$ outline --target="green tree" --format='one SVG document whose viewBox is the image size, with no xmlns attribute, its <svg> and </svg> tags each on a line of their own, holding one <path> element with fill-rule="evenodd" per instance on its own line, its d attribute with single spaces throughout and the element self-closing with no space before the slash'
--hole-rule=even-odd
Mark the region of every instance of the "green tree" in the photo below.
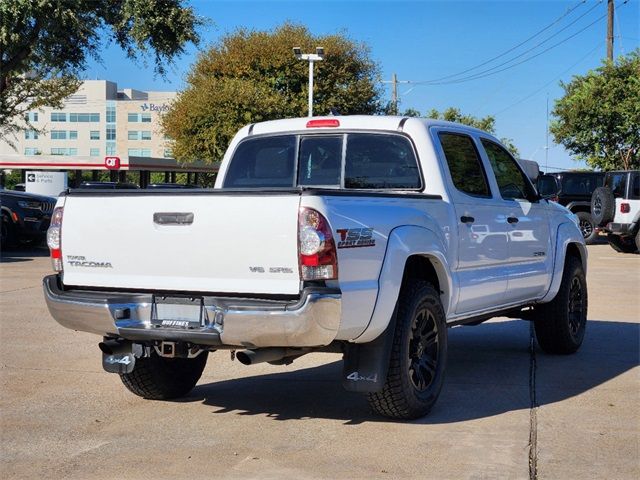
<svg viewBox="0 0 640 480">
<path fill-rule="evenodd" d="M 316 46 L 324 47 L 325 59 L 314 64 L 314 114 L 327 115 L 333 108 L 341 114 L 372 114 L 381 112 L 378 67 L 369 57 L 369 51 L 365 45 L 352 41 L 343 34 L 314 37 L 305 27 L 287 23 L 272 31 L 251 31 L 242 29 L 226 36 L 199 57 L 188 76 L 186 89 L 181 92 L 169 111 L 163 118 L 164 131 L 173 141 L 173 153 L 179 161 L 201 160 L 219 161 L 235 132 L 246 124 L 273 119 L 303 116 L 307 115 L 308 79 L 308 63 L 296 59 L 292 52 L 292 47 L 300 47 L 303 52 L 315 51 Z"/>
<path fill-rule="evenodd" d="M 26 111 L 45 106 L 60 107 L 64 99 L 78 89 L 78 76 L 86 66 L 87 58 L 97 58 L 104 43 L 113 42 L 122 48 L 129 58 L 136 60 L 153 53 L 156 73 L 164 74 L 167 64 L 184 52 L 185 45 L 199 42 L 197 28 L 204 22 L 196 16 L 191 8 L 183 6 L 184 0 L 0 0 L 0 131 L 4 136 L 32 126 L 17 121 Z"/>
<path fill-rule="evenodd" d="M 450 107 L 440 112 L 434 108 L 426 114 L 426 118 L 430 118 L 464 124 L 485 131 L 495 136 L 495 118 L 491 115 L 481 118 L 463 114 L 458 108 Z M 501 138 L 500 141 L 512 154 L 515 158 L 519 158 L 519 151 L 511 139 L 507 138 Z M 419 111 L 409 108 L 404 113 L 405 116 L 417 117 L 421 116 Z"/>
<path fill-rule="evenodd" d="M 564 90 L 564 96 L 556 102 L 552 113 L 555 119 L 549 128 L 555 140 L 576 156 L 578 160 L 584 160 L 592 167 L 607 170 L 640 168 L 640 49 L 620 58 L 616 63 L 607 61 L 601 66 L 583 76 L 575 76 L 568 84 L 560 83 Z"/>
</svg>

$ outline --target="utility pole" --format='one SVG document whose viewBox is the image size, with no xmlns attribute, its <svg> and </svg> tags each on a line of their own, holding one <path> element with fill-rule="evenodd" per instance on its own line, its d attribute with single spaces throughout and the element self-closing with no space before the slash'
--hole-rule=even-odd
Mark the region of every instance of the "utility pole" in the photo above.
<svg viewBox="0 0 640 480">
<path fill-rule="evenodd" d="M 608 0 L 608 11 L 607 34 L 607 56 L 608 60 L 613 61 L 613 55 L 614 33 L 614 0 Z"/>
<path fill-rule="evenodd" d="M 392 103 L 394 107 L 393 115 L 399 115 L 399 103 L 398 88 L 398 84 L 406 84 L 413 83 L 410 81 L 403 81 L 397 79 L 397 74 L 393 72 L 391 81 L 385 80 L 381 83 L 392 83 Z"/>
</svg>

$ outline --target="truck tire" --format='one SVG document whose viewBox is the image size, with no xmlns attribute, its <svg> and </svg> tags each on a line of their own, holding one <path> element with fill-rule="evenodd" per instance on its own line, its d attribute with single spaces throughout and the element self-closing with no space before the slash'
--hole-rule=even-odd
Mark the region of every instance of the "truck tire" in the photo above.
<svg viewBox="0 0 640 480">
<path fill-rule="evenodd" d="M 607 239 L 610 246 L 615 250 L 620 253 L 635 253 L 638 251 L 637 240 L 631 236 L 627 235 L 624 236 L 615 234 L 608 234 Z"/>
<path fill-rule="evenodd" d="M 553 354 L 570 354 L 576 352 L 582 344 L 586 329 L 588 300 L 586 279 L 581 260 L 573 256 L 568 256 L 565 263 L 560 289 L 556 296 L 551 302 L 537 306 L 534 323 L 536 338 L 539 345 L 545 352 Z"/>
<path fill-rule="evenodd" d="M 436 402 L 443 384 L 447 352 L 447 330 L 444 311 L 437 291 L 431 284 L 421 281 L 411 281 L 403 286 L 398 302 L 393 343 L 389 368 L 384 386 L 381 391 L 369 394 L 368 399 L 373 410 L 381 415 L 398 419 L 412 419 L 421 417 L 427 414 Z"/>
<path fill-rule="evenodd" d="M 208 352 L 202 352 L 197 357 L 189 359 L 185 358 L 162 358 L 152 349 L 151 356 L 137 359 L 133 372 L 126 374 L 119 374 L 123 384 L 133 393 L 146 399 L 159 400 L 178 398 L 184 396 L 192 390 L 201 376 L 207 361 Z"/>
<path fill-rule="evenodd" d="M 615 213 L 615 199 L 611 190 L 607 187 L 598 187 L 593 192 L 591 200 L 591 214 L 596 226 L 604 226 L 613 220 Z"/>
<path fill-rule="evenodd" d="M 597 238 L 598 234 L 596 230 L 596 226 L 590 213 L 588 212 L 577 212 L 576 215 L 579 221 L 579 227 L 580 229 L 586 244 L 593 244 Z"/>
</svg>

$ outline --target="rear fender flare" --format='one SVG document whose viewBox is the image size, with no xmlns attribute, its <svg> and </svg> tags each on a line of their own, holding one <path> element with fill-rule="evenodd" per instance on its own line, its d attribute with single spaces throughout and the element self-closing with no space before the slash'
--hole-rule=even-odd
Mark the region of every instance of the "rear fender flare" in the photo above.
<svg viewBox="0 0 640 480">
<path fill-rule="evenodd" d="M 364 343 L 371 342 L 383 333 L 389 324 L 394 312 L 402 283 L 406 263 L 409 256 L 420 255 L 426 257 L 432 264 L 436 272 L 441 293 L 440 297 L 445 313 L 451 311 L 457 288 L 457 281 L 448 273 L 451 272 L 445 253 L 447 251 L 442 236 L 427 228 L 415 226 L 402 226 L 395 229 L 390 233 L 385 256 L 378 282 L 378 295 L 371 319 L 365 330 L 353 342 L 358 343 Z"/>
</svg>

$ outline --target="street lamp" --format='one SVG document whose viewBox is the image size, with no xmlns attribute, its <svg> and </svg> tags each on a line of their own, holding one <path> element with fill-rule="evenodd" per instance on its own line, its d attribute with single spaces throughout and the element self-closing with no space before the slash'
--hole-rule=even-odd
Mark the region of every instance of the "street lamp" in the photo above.
<svg viewBox="0 0 640 480">
<path fill-rule="evenodd" d="M 304 60 L 309 62 L 309 84 L 308 107 L 308 116 L 311 117 L 313 116 L 313 72 L 314 62 L 324 60 L 324 47 L 316 47 L 316 53 L 307 54 L 303 54 L 300 47 L 294 47 L 293 52 L 298 60 Z"/>
</svg>

